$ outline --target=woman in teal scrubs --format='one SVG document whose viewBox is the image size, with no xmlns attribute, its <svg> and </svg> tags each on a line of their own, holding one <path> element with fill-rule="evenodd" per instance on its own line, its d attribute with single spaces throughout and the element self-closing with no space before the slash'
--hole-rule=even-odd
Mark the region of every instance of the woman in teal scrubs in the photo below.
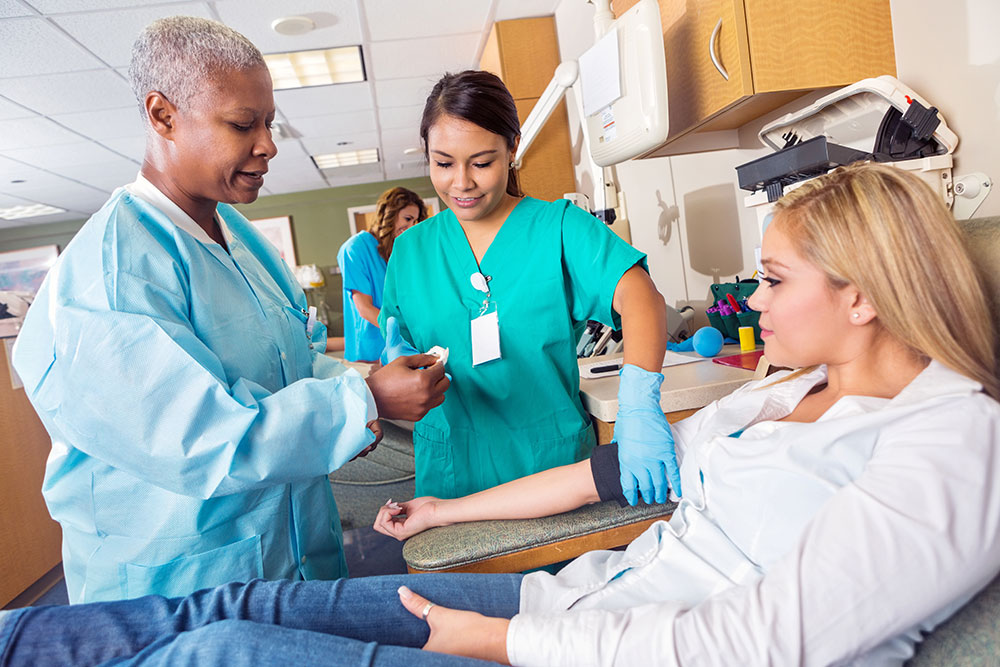
<svg viewBox="0 0 1000 667">
<path fill-rule="evenodd" d="M 623 488 L 633 504 L 638 490 L 648 502 L 665 500 L 668 486 L 680 493 L 671 434 L 659 406 L 660 371 L 666 342 L 664 302 L 646 272 L 645 256 L 615 235 L 595 217 L 563 200 L 549 203 L 522 195 L 512 161 L 521 135 L 513 97 L 497 77 L 482 71 L 444 75 L 427 100 L 420 128 L 434 188 L 448 209 L 419 225 L 397 240 L 388 268 L 380 320 L 383 327 L 395 316 L 401 336 L 422 351 L 436 345 L 449 348 L 447 368 L 453 379 L 448 398 L 415 426 L 416 494 L 455 498 L 533 473 L 587 458 L 596 440 L 580 399 L 576 343 L 587 319 L 622 328 L 626 342 L 616 434 L 622 454 Z"/>
<path fill-rule="evenodd" d="M 405 188 L 396 187 L 383 192 L 376 204 L 375 213 L 368 230 L 362 231 L 348 239 L 339 249 L 337 259 L 343 279 L 343 305 L 345 348 L 344 356 L 348 360 L 373 362 L 379 358 L 386 344 L 378 325 L 378 317 L 382 302 L 386 268 L 396 238 L 413 225 L 427 217 L 426 207 L 419 195 Z"/>
</svg>

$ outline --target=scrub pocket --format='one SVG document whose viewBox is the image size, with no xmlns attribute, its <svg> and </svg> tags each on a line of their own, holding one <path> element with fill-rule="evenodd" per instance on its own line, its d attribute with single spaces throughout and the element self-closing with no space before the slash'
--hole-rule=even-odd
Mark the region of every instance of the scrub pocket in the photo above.
<svg viewBox="0 0 1000 667">
<path fill-rule="evenodd" d="M 420 496 L 430 495 L 440 498 L 457 498 L 457 489 L 453 446 L 443 432 L 437 429 L 418 423 L 415 428 L 413 437 L 415 464 L 415 495 Z"/>
<path fill-rule="evenodd" d="M 151 566 L 128 563 L 124 565 L 124 597 L 131 598 L 152 594 L 168 597 L 184 596 L 198 589 L 212 587 L 235 581 L 243 582 L 263 576 L 263 568 L 260 536 L 254 535 L 240 541 L 191 556 L 179 558 L 164 564 Z"/>
</svg>

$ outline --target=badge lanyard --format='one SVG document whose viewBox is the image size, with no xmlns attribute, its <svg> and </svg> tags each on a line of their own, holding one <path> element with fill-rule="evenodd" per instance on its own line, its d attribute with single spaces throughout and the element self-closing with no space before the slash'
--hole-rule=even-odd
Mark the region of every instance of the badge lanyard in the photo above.
<svg viewBox="0 0 1000 667">
<path fill-rule="evenodd" d="M 470 281 L 475 289 L 486 294 L 484 299 L 477 315 L 472 318 L 471 325 L 472 366 L 501 358 L 499 335 L 499 327 L 497 305 L 491 298 L 491 291 L 489 285 L 490 277 L 485 275 L 479 270 L 470 275 Z"/>
</svg>

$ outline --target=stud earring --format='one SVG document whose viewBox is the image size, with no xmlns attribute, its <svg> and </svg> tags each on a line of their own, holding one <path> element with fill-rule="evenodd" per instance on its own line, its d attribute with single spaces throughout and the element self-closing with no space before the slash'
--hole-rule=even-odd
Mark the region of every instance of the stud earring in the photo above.
<svg viewBox="0 0 1000 667">
<path fill-rule="evenodd" d="M 514 167 L 515 166 L 513 161 L 511 161 L 509 165 L 509 169 L 513 169 Z"/>
<path fill-rule="evenodd" d="M 852 315 L 853 318 L 856 319 L 860 317 L 860 313 L 856 312 L 855 311 Z"/>
</svg>

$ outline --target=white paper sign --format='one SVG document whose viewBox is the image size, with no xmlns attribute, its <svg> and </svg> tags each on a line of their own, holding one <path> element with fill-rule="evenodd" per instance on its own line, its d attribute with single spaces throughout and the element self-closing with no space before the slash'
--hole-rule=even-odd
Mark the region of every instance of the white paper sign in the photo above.
<svg viewBox="0 0 1000 667">
<path fill-rule="evenodd" d="M 608 106 L 621 97 L 618 36 L 617 30 L 612 30 L 602 38 L 578 59 L 582 92 L 582 101 L 585 115 L 589 116 Z"/>
</svg>

